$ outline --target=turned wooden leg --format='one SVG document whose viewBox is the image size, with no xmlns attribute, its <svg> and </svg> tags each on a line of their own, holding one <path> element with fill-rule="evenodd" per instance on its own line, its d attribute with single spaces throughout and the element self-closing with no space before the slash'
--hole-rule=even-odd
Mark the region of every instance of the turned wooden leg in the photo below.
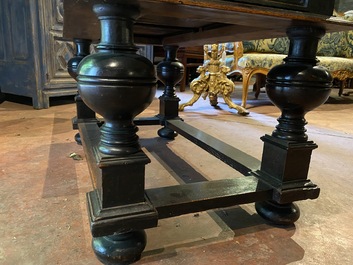
<svg viewBox="0 0 353 265">
<path fill-rule="evenodd" d="M 341 96 L 342 96 L 346 83 L 346 80 L 339 80 L 339 90 L 338 95 Z"/>
<path fill-rule="evenodd" d="M 316 67 L 316 52 L 319 39 L 324 35 L 325 30 L 318 26 L 293 26 L 286 31 L 290 41 L 289 54 L 285 60 L 285 64 L 274 67 L 267 75 L 266 91 L 271 101 L 280 109 L 282 113 L 278 120 L 278 124 L 272 134 L 262 137 L 264 145 L 261 167 L 257 173 L 264 182 L 276 187 L 271 201 L 256 203 L 256 211 L 264 218 L 276 224 L 293 224 L 299 217 L 299 209 L 292 202 L 297 200 L 312 199 L 319 197 L 319 188 L 307 178 L 312 150 L 318 147 L 313 141 L 309 141 L 305 130 L 306 121 L 304 117 L 307 112 L 319 106 L 325 102 L 331 93 L 332 79 L 328 71 Z"/>
<path fill-rule="evenodd" d="M 248 93 L 248 89 L 251 76 L 251 71 L 248 69 L 244 69 L 242 73 L 242 102 L 241 106 L 244 108 L 246 108 Z"/>
<path fill-rule="evenodd" d="M 73 58 L 68 61 L 67 69 L 70 76 L 77 80 L 77 72 L 79 63 L 81 62 L 83 58 L 90 54 L 90 48 L 91 40 L 85 39 L 77 39 L 79 38 L 73 40 L 75 45 L 76 51 Z M 78 122 L 86 121 L 89 120 L 96 121 L 96 117 L 95 112 L 90 109 L 82 100 L 79 93 L 75 96 L 76 108 L 76 117 L 74 117 L 72 122 L 74 131 L 78 129 Z M 78 132 L 75 136 L 75 140 L 78 144 L 82 144 L 80 135 Z"/>
<path fill-rule="evenodd" d="M 256 81 L 253 86 L 253 90 L 255 91 L 255 98 L 257 99 L 260 93 L 261 88 L 265 86 L 266 79 L 266 75 L 258 73 L 257 75 L 256 73 Z"/>
<path fill-rule="evenodd" d="M 136 53 L 138 49 L 133 42 L 133 25 L 139 15 L 140 8 L 137 1 L 108 1 L 109 2 L 94 5 L 93 10 L 99 18 L 101 26 L 101 40 L 97 47 L 98 52 L 83 58 L 78 68 L 78 89 L 84 103 L 91 109 L 102 116 L 105 121 L 100 128 L 96 123 L 88 122 L 79 123 L 81 137 L 94 186 L 94 190 L 87 194 L 87 200 L 91 231 L 93 237 L 92 244 L 93 249 L 98 259 L 105 264 L 129 264 L 139 259 L 146 244 L 146 239 L 143 229 L 157 226 L 158 219 L 157 212 L 145 195 L 145 166 L 151 161 L 141 149 L 137 133 L 138 129 L 133 120 L 139 114 L 147 108 L 154 98 L 156 90 L 156 81 L 154 65 L 146 58 Z"/>
<path fill-rule="evenodd" d="M 165 126 L 165 121 L 169 119 L 173 119 L 178 118 L 178 106 L 180 99 L 176 96 L 175 91 L 175 85 L 183 78 L 184 72 L 184 67 L 182 63 L 176 58 L 178 46 L 171 45 L 164 46 L 165 54 L 165 59 L 157 65 L 157 75 L 159 79 L 165 86 L 164 90 L 163 95 L 159 97 L 160 105 L 160 109 L 159 116 L 161 123 L 164 127 L 158 130 L 158 136 L 169 139 L 174 139 L 176 135 L 176 132 Z"/>
</svg>

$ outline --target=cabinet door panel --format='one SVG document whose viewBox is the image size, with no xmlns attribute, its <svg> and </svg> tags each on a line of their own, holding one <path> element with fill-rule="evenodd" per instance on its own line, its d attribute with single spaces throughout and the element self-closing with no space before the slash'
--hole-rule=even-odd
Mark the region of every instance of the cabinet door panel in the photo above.
<svg viewBox="0 0 353 265">
<path fill-rule="evenodd" d="M 0 16 L 2 27 L 0 47 L 1 47 L 0 56 L 0 84 L 2 92 L 19 95 L 32 97 L 36 92 L 36 79 L 34 65 L 31 20 L 29 1 L 21 0 L 12 1 L 10 0 L 2 0 L 0 4 Z"/>
<path fill-rule="evenodd" d="M 0 23 L 0 64 L 4 62 L 5 60 L 5 27 L 4 23 Z M 0 17 L 3 17 L 3 3 L 0 2 Z"/>
<path fill-rule="evenodd" d="M 28 43 L 31 38 L 28 31 L 28 26 L 30 19 L 29 15 L 24 6 L 18 1 L 12 1 L 9 3 L 9 7 L 10 23 L 11 23 L 10 28 L 10 32 L 12 47 L 12 59 L 15 60 L 20 60 L 20 61 L 29 59 L 29 43 Z"/>
</svg>

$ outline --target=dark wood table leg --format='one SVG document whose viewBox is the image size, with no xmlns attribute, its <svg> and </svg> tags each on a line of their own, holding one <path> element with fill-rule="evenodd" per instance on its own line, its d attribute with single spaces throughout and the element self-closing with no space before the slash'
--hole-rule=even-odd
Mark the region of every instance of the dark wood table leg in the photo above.
<svg viewBox="0 0 353 265">
<path fill-rule="evenodd" d="M 165 121 L 172 119 L 178 119 L 178 106 L 180 99 L 176 95 L 175 90 L 175 85 L 183 78 L 184 72 L 184 67 L 182 63 L 176 58 L 177 54 L 178 46 L 172 45 L 164 45 L 165 55 L 165 59 L 157 65 L 157 75 L 159 79 L 165 86 L 165 88 L 162 96 L 159 97 L 160 105 L 160 111 L 158 116 L 160 119 L 161 123 L 164 127 L 158 130 L 158 135 L 163 138 L 172 139 L 176 136 L 176 132 L 165 126 Z"/>
<path fill-rule="evenodd" d="M 306 121 L 304 117 L 307 112 L 312 110 L 325 102 L 330 94 L 332 83 L 332 78 L 327 70 L 316 66 L 317 62 L 316 53 L 319 40 L 325 33 L 324 29 L 316 25 L 294 25 L 286 31 L 290 41 L 289 54 L 285 60 L 285 64 L 275 67 L 267 74 L 266 90 L 269 97 L 274 104 L 281 109 L 282 113 L 278 120 L 278 124 L 272 134 L 262 137 L 264 145 L 261 168 L 256 174 L 263 180 L 276 188 L 273 196 L 273 200 L 269 201 L 256 203 L 257 212 L 266 219 L 277 224 L 291 224 L 299 218 L 299 209 L 292 201 L 307 199 L 313 199 L 319 197 L 319 188 L 307 178 L 312 150 L 318 147 L 313 141 L 309 141 L 305 130 Z"/>
<path fill-rule="evenodd" d="M 94 5 L 93 9 L 100 21 L 101 27 L 101 40 L 97 47 L 98 52 L 85 57 L 80 63 L 77 77 L 79 93 L 87 106 L 104 118 L 104 124 L 100 127 L 96 124 L 87 122 L 79 123 L 79 127 L 83 146 L 86 154 L 94 188 L 87 196 L 91 230 L 93 236 L 92 245 L 95 253 L 99 260 L 105 264 L 128 264 L 139 259 L 146 244 L 146 239 L 144 229 L 157 226 L 158 216 L 156 210 L 145 195 L 145 167 L 150 161 L 141 149 L 137 133 L 138 129 L 132 120 L 149 106 L 155 95 L 157 82 L 153 64 L 146 58 L 136 53 L 138 49 L 133 42 L 133 25 L 139 14 L 140 9 L 136 1 L 108 1 L 105 3 Z"/>
<path fill-rule="evenodd" d="M 78 38 L 73 40 L 75 45 L 76 50 L 73 58 L 68 61 L 67 69 L 70 76 L 77 80 L 77 76 L 78 66 L 81 61 L 85 57 L 90 54 L 90 46 L 92 41 L 87 39 L 80 39 Z M 82 100 L 79 93 L 75 96 L 76 108 L 76 117 L 73 118 L 72 122 L 74 131 L 78 129 L 78 122 L 89 121 L 97 122 L 95 112 L 90 109 Z M 81 138 L 78 132 L 75 136 L 75 141 L 79 144 L 81 144 Z"/>
<path fill-rule="evenodd" d="M 319 39 L 324 35 L 325 30 L 317 25 L 293 25 L 287 32 L 290 39 L 289 53 L 284 64 L 273 68 L 267 76 L 266 90 L 269 97 L 282 111 L 278 124 L 272 134 L 263 136 L 264 146 L 262 160 L 260 161 L 221 141 L 181 121 L 178 115 L 178 98 L 175 93 L 175 84 L 179 82 L 183 75 L 183 66 L 176 58 L 178 46 L 165 46 L 166 58 L 157 68 L 158 76 L 165 85 L 164 93 L 160 98 L 160 114 L 152 119 L 136 119 L 136 116 L 147 108 L 154 98 L 156 89 L 156 76 L 154 65 L 146 58 L 137 54 L 137 49 L 133 41 L 133 25 L 139 14 L 138 1 L 104 1 L 103 4 L 94 5 L 93 9 L 101 23 L 101 42 L 97 45 L 98 52 L 84 57 L 80 63 L 77 72 L 78 89 L 84 103 L 89 109 L 103 117 L 104 123 L 81 121 L 78 125 L 94 189 L 86 195 L 92 236 L 92 247 L 99 260 L 105 264 L 129 264 L 139 259 L 146 244 L 145 229 L 157 226 L 158 219 L 167 218 L 188 213 L 255 202 L 256 209 L 262 217 L 277 224 L 291 224 L 299 218 L 299 209 L 293 201 L 318 198 L 320 189 L 308 179 L 311 152 L 318 146 L 313 142 L 308 140 L 305 127 L 306 121 L 304 117 L 307 112 L 324 103 L 329 96 L 332 78 L 327 71 L 316 66 L 316 52 Z M 136 124 L 160 124 L 164 127 L 157 132 L 162 137 L 173 139 L 177 132 L 244 175 L 233 179 L 197 182 L 145 190 L 145 166 L 151 161 L 140 147 Z"/>
</svg>

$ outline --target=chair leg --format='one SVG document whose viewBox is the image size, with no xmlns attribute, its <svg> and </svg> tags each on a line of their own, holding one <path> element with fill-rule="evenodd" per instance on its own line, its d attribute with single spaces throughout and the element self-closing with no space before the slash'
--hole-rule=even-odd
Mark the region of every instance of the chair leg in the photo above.
<svg viewBox="0 0 353 265">
<path fill-rule="evenodd" d="M 345 81 L 343 80 L 341 80 L 339 81 L 340 85 L 338 95 L 341 96 L 345 87 Z"/>
<path fill-rule="evenodd" d="M 347 96 L 351 96 L 349 95 L 353 94 L 353 91 L 348 91 L 344 92 L 343 90 L 344 88 L 351 89 L 353 88 L 353 79 L 349 79 L 345 80 L 345 82 L 346 86 L 342 88 L 340 86 L 339 95 Z"/>
<path fill-rule="evenodd" d="M 264 87 L 266 80 L 266 76 L 262 74 L 257 74 L 256 77 L 256 83 L 254 84 L 254 88 L 256 88 L 255 91 L 255 97 L 257 100 L 260 93 L 261 88 Z"/>
<path fill-rule="evenodd" d="M 252 75 L 250 71 L 243 71 L 242 74 L 242 80 L 243 78 L 242 84 L 243 88 L 242 89 L 242 102 L 241 106 L 244 108 L 246 108 L 248 92 L 248 90 L 250 79 Z"/>
</svg>

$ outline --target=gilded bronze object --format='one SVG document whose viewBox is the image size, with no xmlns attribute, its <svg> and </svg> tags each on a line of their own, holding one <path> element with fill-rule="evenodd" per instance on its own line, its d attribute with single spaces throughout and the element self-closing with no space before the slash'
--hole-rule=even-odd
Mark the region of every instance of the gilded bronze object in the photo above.
<svg viewBox="0 0 353 265">
<path fill-rule="evenodd" d="M 218 44 L 211 44 L 211 49 L 210 53 L 207 46 L 204 47 L 205 57 L 207 59 L 202 66 L 198 67 L 197 72 L 200 73 L 200 76 L 193 80 L 190 85 L 190 89 L 194 94 L 192 98 L 186 103 L 184 103 L 179 106 L 179 110 L 183 111 L 186 106 L 192 106 L 200 97 L 202 94 L 203 99 L 209 98 L 211 106 L 217 106 L 218 102 L 218 96 L 220 93 L 223 97 L 225 102 L 229 107 L 237 110 L 239 114 L 243 115 L 247 115 L 249 112 L 244 108 L 233 103 L 230 96 L 234 92 L 235 84 L 229 78 L 228 80 L 227 74 L 230 70 L 230 68 L 223 64 L 222 59 L 223 54 L 225 50 L 224 44 L 222 44 L 219 50 Z"/>
</svg>

